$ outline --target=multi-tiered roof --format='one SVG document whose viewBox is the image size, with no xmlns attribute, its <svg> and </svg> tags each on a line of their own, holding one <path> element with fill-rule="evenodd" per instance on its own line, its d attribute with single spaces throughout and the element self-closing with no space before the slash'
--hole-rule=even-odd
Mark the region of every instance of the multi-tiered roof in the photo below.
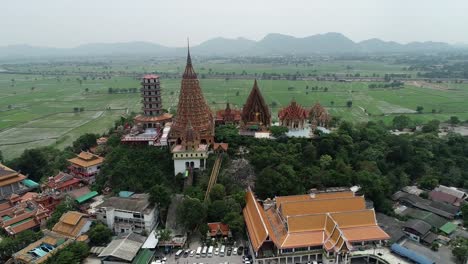
<svg viewBox="0 0 468 264">
<path fill-rule="evenodd" d="M 214 140 L 214 120 L 213 115 L 203 96 L 203 95 L 196 72 L 193 68 L 190 53 L 190 51 L 188 51 L 186 68 L 183 74 L 176 117 L 174 119 L 171 134 L 171 138 L 179 142 L 180 143 L 187 130 L 187 127 L 190 123 L 193 129 L 199 136 L 202 143 L 211 144 Z"/>
<path fill-rule="evenodd" d="M 256 80 L 255 81 L 252 90 L 242 110 L 242 122 L 244 126 L 249 126 L 256 125 L 264 127 L 269 127 L 271 122 L 271 116 L 270 111 L 261 93 Z"/>
<path fill-rule="evenodd" d="M 278 116 L 280 120 L 286 120 L 284 119 L 295 120 L 306 120 L 308 116 L 307 112 L 303 107 L 296 103 L 297 102 L 293 99 L 290 104 L 286 107 L 281 109 L 278 113 Z"/>
</svg>

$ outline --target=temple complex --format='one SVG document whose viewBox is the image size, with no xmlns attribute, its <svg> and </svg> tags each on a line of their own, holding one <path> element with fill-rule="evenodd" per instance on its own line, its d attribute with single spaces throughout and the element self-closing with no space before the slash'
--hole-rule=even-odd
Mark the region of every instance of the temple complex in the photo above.
<svg viewBox="0 0 468 264">
<path fill-rule="evenodd" d="M 302 263 L 316 261 L 320 263 L 351 263 L 350 253 L 365 248 L 371 249 L 377 245 L 381 245 L 391 237 L 381 229 L 377 222 L 374 209 L 367 209 L 365 200 L 363 196 L 356 196 L 354 192 L 350 191 L 315 193 L 299 195 L 276 197 L 272 200 L 268 199 L 261 204 L 256 198 L 254 193 L 250 189 L 246 195 L 246 205 L 243 211 L 246 224 L 248 237 L 253 253 L 254 263 L 266 264 L 273 263 Z"/>
<path fill-rule="evenodd" d="M 242 112 L 241 111 L 237 109 L 233 109 L 230 107 L 230 103 L 228 102 L 225 109 L 218 110 L 216 113 L 215 124 L 218 125 L 239 125 L 241 120 L 241 116 Z"/>
<path fill-rule="evenodd" d="M 281 109 L 278 113 L 279 121 L 279 125 L 282 126 L 286 127 L 290 130 L 293 130 L 304 129 L 306 125 L 307 121 L 308 114 L 306 110 L 301 106 L 297 104 L 295 100 L 292 100 L 290 104 L 286 107 Z"/>
<path fill-rule="evenodd" d="M 127 135 L 123 136 L 121 140 L 123 143 L 140 144 L 145 144 L 155 146 L 167 146 L 167 140 L 169 133 L 173 114 L 165 113 L 162 107 L 162 103 L 160 83 L 160 78 L 156 75 L 150 74 L 144 76 L 141 83 L 142 110 L 142 114 L 138 115 L 134 118 L 134 125 Z"/>
<path fill-rule="evenodd" d="M 20 196 L 16 194 L 12 194 L 8 199 L 0 203 L 0 227 L 5 230 L 6 233 L 13 236 L 23 231 L 31 229 L 38 229 L 45 224 L 46 219 L 49 217 L 49 211 L 40 204 L 36 203 L 33 199 L 24 199 Z"/>
<path fill-rule="evenodd" d="M 328 113 L 326 109 L 317 102 L 311 109 L 309 112 L 309 118 L 312 128 L 314 129 L 319 126 L 322 127 L 328 128 L 329 124 L 331 120 L 331 117 Z"/>
<path fill-rule="evenodd" d="M 176 116 L 174 119 L 170 135 L 171 142 L 177 145 L 181 144 L 184 136 L 190 123 L 194 132 L 199 136 L 201 144 L 206 144 L 211 145 L 214 141 L 214 120 L 213 115 L 203 96 L 203 94 L 197 76 L 193 67 L 189 49 L 188 51 L 186 67 L 182 77 L 181 86 Z"/>
<path fill-rule="evenodd" d="M 271 122 L 271 114 L 269 109 L 261 93 L 256 80 L 255 79 L 253 87 L 249 96 L 242 110 L 241 121 L 241 130 L 248 131 L 267 131 L 270 126 Z"/>
</svg>

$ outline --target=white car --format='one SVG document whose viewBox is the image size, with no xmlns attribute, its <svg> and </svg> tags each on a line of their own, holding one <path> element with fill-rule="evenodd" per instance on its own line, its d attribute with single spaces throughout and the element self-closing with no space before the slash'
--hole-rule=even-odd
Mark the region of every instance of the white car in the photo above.
<svg viewBox="0 0 468 264">
<path fill-rule="evenodd" d="M 217 247 L 214 252 L 214 254 L 216 257 L 219 253 L 219 247 Z"/>
<path fill-rule="evenodd" d="M 233 256 L 234 255 L 237 255 L 237 247 L 234 247 L 232 251 Z"/>
<path fill-rule="evenodd" d="M 189 256 L 192 257 L 195 255 L 195 250 L 191 250 Z"/>
</svg>

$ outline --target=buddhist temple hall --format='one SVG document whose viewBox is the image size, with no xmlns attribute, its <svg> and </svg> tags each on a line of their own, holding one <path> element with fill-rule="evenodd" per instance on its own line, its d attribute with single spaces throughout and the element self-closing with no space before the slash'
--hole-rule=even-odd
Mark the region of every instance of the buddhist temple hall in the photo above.
<svg viewBox="0 0 468 264">
<path fill-rule="evenodd" d="M 267 131 L 271 124 L 271 115 L 270 110 L 267 105 L 261 93 L 256 80 L 255 79 L 253 87 L 242 110 L 241 119 L 241 127 L 242 133 L 246 134 L 246 132 L 256 132 Z"/>
<path fill-rule="evenodd" d="M 356 195 L 353 191 L 321 192 L 301 195 L 283 196 L 268 199 L 262 202 L 258 201 L 253 192 L 249 190 L 246 195 L 246 205 L 243 211 L 249 243 L 252 251 L 253 263 L 265 264 L 280 263 L 304 263 L 308 262 L 329 263 L 341 263 L 350 264 L 354 252 L 367 249 L 372 249 L 385 243 L 390 237 L 377 223 L 375 211 L 367 208 L 364 197 Z"/>
<path fill-rule="evenodd" d="M 326 109 L 317 102 L 311 109 L 309 112 L 309 118 L 311 125 L 312 128 L 314 129 L 318 127 L 321 127 L 328 128 L 329 124 L 331 120 L 331 116 L 329 114 Z"/>
<path fill-rule="evenodd" d="M 306 128 L 308 115 L 307 111 L 294 100 L 292 100 L 290 104 L 286 107 L 281 109 L 278 113 L 278 116 L 280 124 L 278 125 L 286 127 L 290 130 L 297 130 Z"/>
<path fill-rule="evenodd" d="M 241 120 L 241 116 L 242 112 L 240 110 L 232 108 L 231 107 L 229 102 L 227 102 L 225 109 L 218 110 L 216 113 L 215 122 L 216 125 L 239 125 Z"/>
<path fill-rule="evenodd" d="M 205 100 L 195 71 L 193 67 L 189 48 L 188 50 L 186 66 L 182 78 L 177 111 L 170 134 L 171 144 L 180 145 L 190 123 L 194 132 L 199 136 L 201 144 L 211 145 L 214 141 L 214 117 L 208 105 Z"/>
<path fill-rule="evenodd" d="M 124 143 L 137 144 L 142 144 L 156 146 L 167 146 L 168 137 L 170 130 L 172 118 L 172 114 L 166 113 L 163 109 L 161 93 L 160 78 L 159 76 L 152 74 L 144 76 L 141 81 L 142 113 L 138 115 L 134 118 L 134 125 L 126 135 L 122 137 L 121 141 Z"/>
</svg>

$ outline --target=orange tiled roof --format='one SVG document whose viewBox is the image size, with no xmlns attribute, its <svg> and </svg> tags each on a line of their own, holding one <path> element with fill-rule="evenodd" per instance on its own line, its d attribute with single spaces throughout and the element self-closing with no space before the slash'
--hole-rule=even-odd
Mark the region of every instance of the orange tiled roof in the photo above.
<svg viewBox="0 0 468 264">
<path fill-rule="evenodd" d="M 246 197 L 247 202 L 243 212 L 247 225 L 248 232 L 252 242 L 254 250 L 258 251 L 264 242 L 271 240 L 279 249 L 322 245 L 328 251 L 347 251 L 352 247 L 349 242 L 362 241 L 385 240 L 390 238 L 377 224 L 374 209 L 365 209 L 365 202 L 363 196 L 354 196 L 353 192 L 327 193 L 313 196 L 307 195 L 276 197 L 276 207 L 271 207 L 266 210 L 257 202 L 252 191 L 248 191 Z"/>
<path fill-rule="evenodd" d="M 365 209 L 365 201 L 363 196 L 357 196 L 353 197 L 349 197 L 324 199 L 314 199 L 305 201 L 289 202 L 283 203 L 280 208 L 284 216 L 302 215 L 309 214 L 313 214 L 333 212 L 339 212 L 361 210 Z"/>
<path fill-rule="evenodd" d="M 94 154 L 87 152 L 82 151 L 77 157 L 67 160 L 71 163 L 75 165 L 77 165 L 81 167 L 88 167 L 96 165 L 103 163 L 104 159 L 104 158 Z"/>
<path fill-rule="evenodd" d="M 56 223 L 52 229 L 52 231 L 71 237 L 76 237 L 85 224 L 89 221 L 87 215 L 74 211 L 70 211 L 66 213 L 60 218 L 60 219 L 58 223 Z"/>
<path fill-rule="evenodd" d="M 209 230 L 211 236 L 215 236 L 220 232 L 223 236 L 227 236 L 228 235 L 230 230 L 228 225 L 220 222 L 215 222 L 211 223 L 207 223 Z"/>
<path fill-rule="evenodd" d="M 23 180 L 27 177 L 23 175 L 4 165 L 0 163 L 0 187 L 12 184 Z"/>
</svg>

